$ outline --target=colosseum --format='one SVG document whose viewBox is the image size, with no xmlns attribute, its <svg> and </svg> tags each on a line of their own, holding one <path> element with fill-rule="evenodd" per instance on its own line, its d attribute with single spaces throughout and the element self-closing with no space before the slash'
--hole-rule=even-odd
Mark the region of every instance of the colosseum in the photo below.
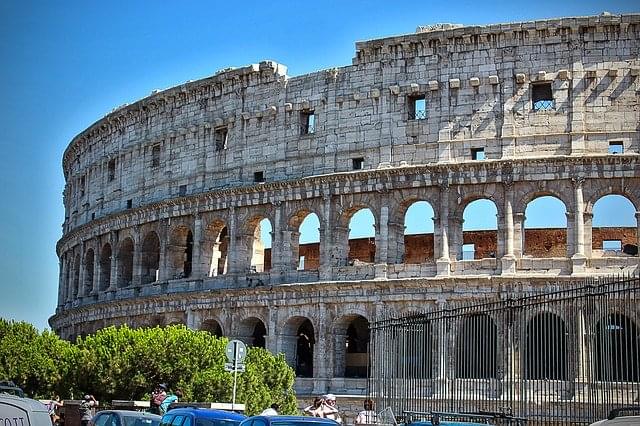
<svg viewBox="0 0 640 426">
<path fill-rule="evenodd" d="M 157 92 L 105 115 L 72 140 L 63 156 L 65 221 L 57 250 L 60 262 L 58 304 L 49 324 L 61 336 L 70 340 L 110 325 L 150 326 L 180 323 L 283 353 L 297 373 L 296 390 L 301 396 L 327 392 L 358 396 L 366 392 L 368 325 L 382 316 L 441 309 L 451 303 L 495 298 L 512 289 L 543 289 L 593 276 L 638 271 L 638 226 L 595 226 L 594 205 L 604 197 L 616 196 L 633 206 L 631 224 L 640 216 L 640 14 L 605 15 L 483 26 L 436 25 L 421 27 L 414 33 L 356 43 L 352 65 L 291 77 L 285 66 L 272 61 L 219 71 L 212 76 Z M 565 228 L 527 228 L 527 207 L 543 196 L 560 202 Z M 494 209 L 489 229 L 467 229 L 466 208 L 480 200 Z M 415 205 L 427 208 L 421 219 L 431 227 L 429 232 L 408 234 L 406 216 Z M 350 237 L 351 220 L 365 210 L 374 221 L 370 237 Z M 301 228 L 308 220 L 317 220 L 317 241 L 301 240 Z"/>
</svg>

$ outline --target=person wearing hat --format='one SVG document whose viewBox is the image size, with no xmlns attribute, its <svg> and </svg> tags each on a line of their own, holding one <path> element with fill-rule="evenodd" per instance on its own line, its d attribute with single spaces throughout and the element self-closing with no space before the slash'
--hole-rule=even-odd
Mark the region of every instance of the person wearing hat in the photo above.
<svg viewBox="0 0 640 426">
<path fill-rule="evenodd" d="M 321 417 L 331 419 L 339 423 L 343 423 L 340 414 L 339 416 L 339 411 L 336 404 L 336 396 L 333 394 L 327 394 L 323 396 L 323 400 L 321 410 Z"/>
<path fill-rule="evenodd" d="M 93 416 L 93 409 L 98 406 L 98 402 L 93 395 L 85 394 L 83 400 L 79 405 L 79 409 L 81 420 L 81 426 L 88 426 Z"/>
<path fill-rule="evenodd" d="M 155 414 L 161 414 L 161 406 L 167 396 L 168 385 L 164 383 L 160 383 L 151 394 L 150 407 L 150 411 Z"/>
</svg>

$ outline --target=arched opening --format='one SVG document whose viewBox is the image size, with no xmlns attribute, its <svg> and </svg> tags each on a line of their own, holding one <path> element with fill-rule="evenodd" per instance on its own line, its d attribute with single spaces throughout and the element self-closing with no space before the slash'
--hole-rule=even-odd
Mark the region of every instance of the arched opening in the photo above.
<svg viewBox="0 0 640 426">
<path fill-rule="evenodd" d="M 529 202 L 526 207 L 525 211 L 523 245 L 523 254 L 536 258 L 567 257 L 567 225 L 566 208 L 563 202 L 558 198 L 551 196 L 541 196 Z"/>
<path fill-rule="evenodd" d="M 626 197 L 619 195 L 607 195 L 597 200 L 593 207 L 592 231 L 592 255 L 596 257 L 607 257 L 623 255 L 634 256 L 638 255 L 637 222 L 635 215 L 636 210 L 633 204 Z"/>
<path fill-rule="evenodd" d="M 305 319 L 298 328 L 296 334 L 296 348 L 295 371 L 297 376 L 309 378 L 313 377 L 313 357 L 315 341 L 314 329 L 310 319 Z"/>
<path fill-rule="evenodd" d="M 567 380 L 567 339 L 564 321 L 555 314 L 547 313 L 540 313 L 527 322 L 524 353 L 525 362 L 524 367 L 524 378 L 530 380 Z"/>
<path fill-rule="evenodd" d="M 206 331 L 213 335 L 217 337 L 222 337 L 223 335 L 222 327 L 218 321 L 214 319 L 208 319 L 204 321 L 203 322 L 200 328 L 202 331 Z"/>
<path fill-rule="evenodd" d="M 315 213 L 308 213 L 301 222 L 299 227 L 297 265 L 297 270 L 318 270 L 320 263 L 320 223 L 318 217 Z"/>
<path fill-rule="evenodd" d="M 346 330 L 345 357 L 345 362 L 344 377 L 357 378 L 367 378 L 369 359 L 369 321 L 365 318 L 358 315 L 350 322 Z"/>
<path fill-rule="evenodd" d="M 129 286 L 132 284 L 133 274 L 133 267 L 134 245 L 133 240 L 127 236 L 119 245 L 117 260 L 117 284 L 118 288 L 124 288 Z"/>
<path fill-rule="evenodd" d="M 102 248 L 100 255 L 100 272 L 99 289 L 104 291 L 108 289 L 110 285 L 111 275 L 111 271 L 112 251 L 110 243 L 106 243 Z"/>
<path fill-rule="evenodd" d="M 83 283 L 84 289 L 84 294 L 89 295 L 93 291 L 94 271 L 94 264 L 95 254 L 94 250 L 91 248 L 86 251 L 85 256 L 85 266 L 84 285 Z"/>
<path fill-rule="evenodd" d="M 461 251 L 459 255 L 461 260 L 468 260 L 488 258 L 495 258 L 497 255 L 497 209 L 493 201 L 486 199 L 478 199 L 468 204 L 463 211 L 463 239 Z"/>
<path fill-rule="evenodd" d="M 493 320 L 487 314 L 473 314 L 461 320 L 458 332 L 456 338 L 456 362 L 455 366 L 456 378 L 473 379 L 478 379 L 497 378 L 497 328 Z"/>
<path fill-rule="evenodd" d="M 251 254 L 251 272 L 265 272 L 270 271 L 271 267 L 272 228 L 270 220 L 266 218 L 262 218 L 255 227 L 253 233 L 253 240 Z"/>
<path fill-rule="evenodd" d="M 362 208 L 355 212 L 351 217 L 349 223 L 349 229 L 348 242 L 349 246 L 348 259 L 349 264 L 354 264 L 359 262 L 370 263 L 374 263 L 376 250 L 375 237 L 375 217 L 369 208 Z"/>
<path fill-rule="evenodd" d="M 638 382 L 640 378 L 640 353 L 638 349 L 640 338 L 639 331 L 636 324 L 629 318 L 623 314 L 615 313 L 599 321 L 596 326 L 595 346 L 596 354 L 596 380 L 601 381 L 632 382 Z"/>
<path fill-rule="evenodd" d="M 263 321 L 255 317 L 250 317 L 241 321 L 238 331 L 238 336 L 242 341 L 251 346 L 265 348 L 266 344 L 265 338 L 267 331 Z"/>
<path fill-rule="evenodd" d="M 415 264 L 433 262 L 434 258 L 434 211 L 431 205 L 425 201 L 418 201 L 411 204 L 405 213 L 404 224 L 404 263 Z"/>
<path fill-rule="evenodd" d="M 73 280 L 72 287 L 72 295 L 75 299 L 78 295 L 80 279 L 80 270 L 81 262 L 80 255 L 78 254 L 77 253 L 74 259 Z"/>
<path fill-rule="evenodd" d="M 206 261 L 209 265 L 208 277 L 216 276 L 226 274 L 228 270 L 228 256 L 229 240 L 228 229 L 223 221 L 214 221 L 209 227 L 206 232 L 207 243 L 210 247 L 211 259 Z"/>
<path fill-rule="evenodd" d="M 142 268 L 141 284 L 147 284 L 159 281 L 160 242 L 158 235 L 152 231 L 147 234 L 143 239 L 141 257 Z"/>
<path fill-rule="evenodd" d="M 173 279 L 180 279 L 190 277 L 192 270 L 193 246 L 193 235 L 189 227 L 183 226 L 177 226 L 171 234 L 169 247 L 167 249 L 169 259 L 168 260 L 169 272 L 168 276 Z"/>
</svg>

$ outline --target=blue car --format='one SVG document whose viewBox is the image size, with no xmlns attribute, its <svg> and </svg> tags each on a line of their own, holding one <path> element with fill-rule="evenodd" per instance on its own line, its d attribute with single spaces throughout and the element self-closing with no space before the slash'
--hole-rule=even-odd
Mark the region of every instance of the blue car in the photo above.
<svg viewBox="0 0 640 426">
<path fill-rule="evenodd" d="M 240 426 L 335 426 L 340 425 L 336 421 L 324 418 L 299 416 L 279 416 L 253 416 L 248 418 L 241 423 Z"/>
<path fill-rule="evenodd" d="M 192 407 L 171 408 L 162 418 L 161 426 L 236 426 L 240 425 L 242 421 L 246 419 L 246 416 L 229 411 Z"/>
</svg>

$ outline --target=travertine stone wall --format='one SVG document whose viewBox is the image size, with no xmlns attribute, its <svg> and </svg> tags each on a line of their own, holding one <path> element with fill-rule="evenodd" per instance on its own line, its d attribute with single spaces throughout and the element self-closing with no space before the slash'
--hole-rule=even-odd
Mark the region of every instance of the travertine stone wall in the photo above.
<svg viewBox="0 0 640 426">
<path fill-rule="evenodd" d="M 601 240 L 613 237 L 592 230 L 592 205 L 606 194 L 626 196 L 638 211 L 640 204 L 640 169 L 639 165 L 640 15 L 590 17 L 438 30 L 357 43 L 352 65 L 295 77 L 288 76 L 284 65 L 265 61 L 157 92 L 133 104 L 117 108 L 73 139 L 63 157 L 65 221 L 57 250 L 60 260 L 59 308 L 49 322 L 56 331 L 69 339 L 110 324 L 144 325 L 181 323 L 254 342 L 262 340 L 270 350 L 283 351 L 294 366 L 299 361 L 299 331 L 311 324 L 313 340 L 313 378 L 299 378 L 296 386 L 305 391 L 360 391 L 364 382 L 347 374 L 358 356 L 343 351 L 351 325 L 373 320 L 385 308 L 400 313 L 444 304 L 449 299 L 495 295 L 513 285 L 546 287 L 555 278 L 569 282 L 576 276 L 638 270 L 638 257 L 597 251 Z M 545 259 L 522 251 L 525 209 L 530 200 L 547 195 L 558 197 L 566 206 L 567 224 L 563 254 Z M 496 246 L 478 259 L 462 260 L 462 247 L 472 235 L 463 231 L 463 211 L 476 199 L 490 199 L 496 206 L 498 230 L 478 244 Z M 411 204 L 422 199 L 430 203 L 435 213 L 431 260 L 416 264 L 403 261 L 414 247 L 404 241 L 404 214 Z M 351 216 L 368 207 L 376 220 L 370 262 L 350 262 L 348 233 Z M 311 212 L 320 219 L 320 242 L 305 270 L 298 270 L 300 223 Z M 256 238 L 258 222 L 266 217 L 271 221 L 273 244 L 265 259 Z M 625 229 L 624 241 L 638 241 L 640 232 Z M 426 110 L 416 115 L 415 100 L 424 98 Z M 483 149 L 485 160 L 473 159 Z"/>
</svg>

